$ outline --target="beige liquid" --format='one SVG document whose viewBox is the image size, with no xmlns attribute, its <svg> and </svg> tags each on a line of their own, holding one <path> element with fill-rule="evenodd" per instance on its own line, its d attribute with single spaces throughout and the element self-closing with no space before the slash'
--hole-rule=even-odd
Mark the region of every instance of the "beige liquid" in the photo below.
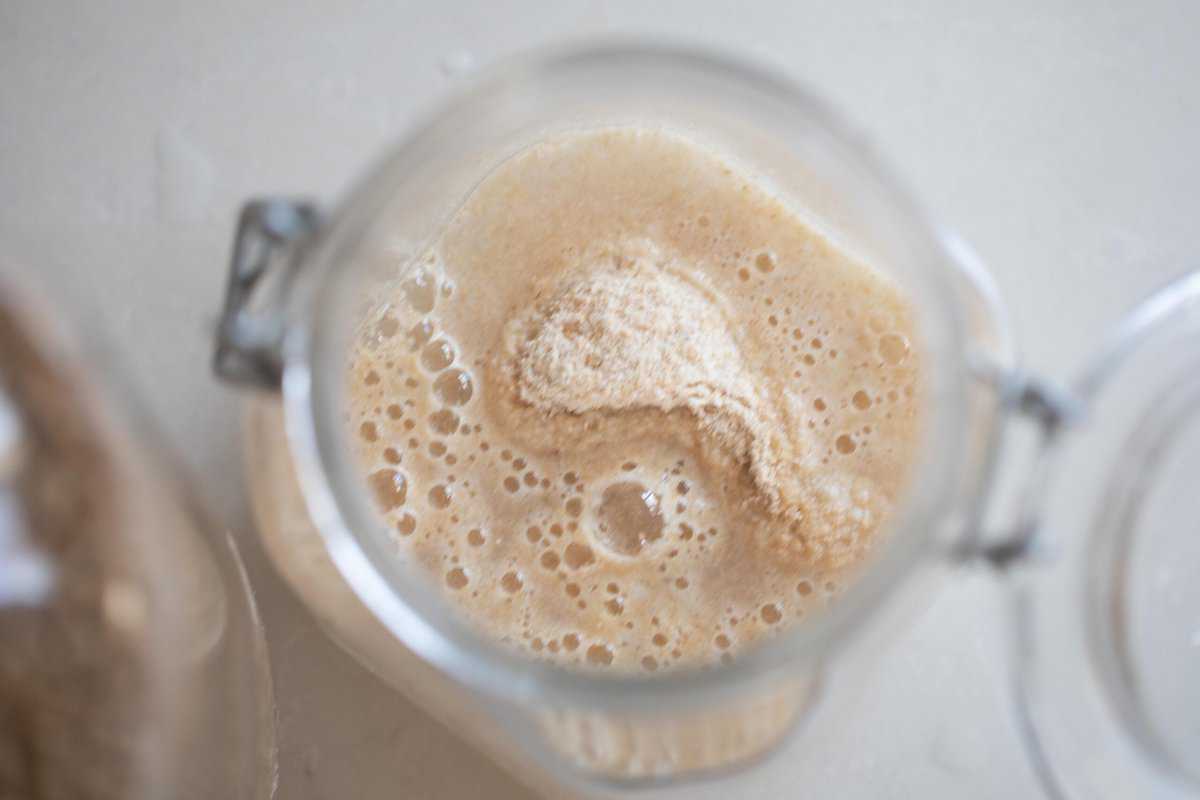
<svg viewBox="0 0 1200 800">
<path fill-rule="evenodd" d="M 485 632 L 534 657 L 590 668 L 653 670 L 722 660 L 818 611 L 862 563 L 905 485 L 918 430 L 918 363 L 912 310 L 895 287 L 822 237 L 784 204 L 710 152 L 673 134 L 615 128 L 546 140 L 503 163 L 475 189 L 436 244 L 365 322 L 353 360 L 350 414 L 369 483 L 394 532 L 398 555 L 428 569 L 453 603 Z"/>
</svg>

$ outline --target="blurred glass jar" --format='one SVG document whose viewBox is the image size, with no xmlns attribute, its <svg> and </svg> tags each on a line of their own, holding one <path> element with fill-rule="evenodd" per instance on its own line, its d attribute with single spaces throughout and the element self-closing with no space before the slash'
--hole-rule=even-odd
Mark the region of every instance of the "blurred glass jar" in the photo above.
<svg viewBox="0 0 1200 800">
<path fill-rule="evenodd" d="M 85 349 L 52 310 L 0 275 L 0 796 L 48 800 L 63 798 L 267 798 L 272 794 L 275 771 L 273 704 L 267 656 L 257 612 L 234 543 L 209 523 L 184 485 L 147 435 L 145 421 L 111 382 L 112 359 L 97 350 L 93 338 Z"/>
<path fill-rule="evenodd" d="M 1021 598 L 1031 553 L 1037 553 L 1050 452 L 1092 399 L 1084 386 L 1060 390 L 1017 370 L 1002 305 L 986 272 L 963 244 L 934 226 L 849 127 L 812 97 L 776 75 L 710 55 L 660 49 L 598 48 L 531 57 L 487 76 L 416 130 L 326 219 L 309 204 L 279 199 L 252 202 L 242 212 L 216 354 L 216 370 L 227 379 L 283 392 L 252 397 L 247 420 L 247 459 L 260 531 L 275 565 L 336 639 L 370 668 L 514 771 L 549 792 L 565 785 L 631 786 L 721 773 L 757 762 L 806 716 L 827 678 L 869 661 L 954 564 L 992 565 Z M 639 675 L 597 675 L 523 659 L 465 624 L 421 569 L 401 563 L 369 495 L 344 418 L 347 364 L 351 343 L 371 299 L 416 268 L 417 246 L 408 261 L 396 255 L 395 242 L 432 243 L 471 189 L 501 160 L 556 132 L 620 125 L 669 128 L 707 145 L 748 170 L 839 244 L 855 252 L 904 289 L 916 313 L 926 420 L 911 481 L 883 540 L 836 602 L 769 642 L 718 668 Z M 1021 426 L 1033 433 L 1032 444 L 1002 459 L 1002 447 Z M 1190 296 L 1176 288 L 1148 304 L 1187 309 Z M 997 473 L 1014 471 L 1022 492 L 997 492 Z M 1004 501 L 1014 494 L 1028 499 L 1013 512 Z M 1039 739 L 1027 730 L 1030 752 L 1040 758 Z"/>
</svg>

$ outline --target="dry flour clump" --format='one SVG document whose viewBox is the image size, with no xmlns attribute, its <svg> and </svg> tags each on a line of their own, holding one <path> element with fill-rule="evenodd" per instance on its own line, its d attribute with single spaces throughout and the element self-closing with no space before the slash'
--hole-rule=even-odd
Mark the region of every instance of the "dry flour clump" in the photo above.
<svg viewBox="0 0 1200 800">
<path fill-rule="evenodd" d="M 802 426 L 789 426 L 771 398 L 780 393 L 767 376 L 751 374 L 721 300 L 688 270 L 649 241 L 639 240 L 599 249 L 541 291 L 532 307 L 509 322 L 506 334 L 518 399 L 549 415 L 628 412 L 650 409 L 668 413 L 684 410 L 693 417 L 700 432 L 749 474 L 754 487 L 752 500 L 769 513 L 795 522 L 782 544 L 810 555 L 834 556 L 839 543 L 847 545 L 847 560 L 876 520 L 869 489 L 815 468 L 812 443 Z"/>
</svg>

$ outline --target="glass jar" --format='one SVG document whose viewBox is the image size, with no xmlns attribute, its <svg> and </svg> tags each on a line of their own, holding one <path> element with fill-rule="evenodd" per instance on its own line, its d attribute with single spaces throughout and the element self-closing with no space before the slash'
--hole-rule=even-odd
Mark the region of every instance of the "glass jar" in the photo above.
<svg viewBox="0 0 1200 800">
<path fill-rule="evenodd" d="M 271 797 L 275 773 L 273 699 L 265 641 L 236 546 L 207 521 L 193 496 L 147 438 L 144 414 L 135 430 L 127 396 L 97 376 L 96 365 L 112 368 L 112 361 L 90 338 L 85 348 L 51 309 L 0 275 L 0 570 L 0 797 L 56 798 Z"/>
<path fill-rule="evenodd" d="M 250 399 L 245 440 L 256 513 L 266 548 L 279 570 L 335 639 L 363 663 L 482 749 L 543 789 L 585 784 L 625 786 L 698 777 L 743 767 L 764 756 L 804 719 L 841 658 L 863 658 L 941 583 L 945 564 L 988 563 L 1004 576 L 1019 574 L 1037 534 L 1031 500 L 1011 527 L 991 502 L 997 478 L 1015 459 L 999 457 L 1011 420 L 1027 420 L 1040 441 L 1058 441 L 1085 398 L 1027 377 L 1016 369 L 1007 322 L 989 276 L 965 245 L 930 222 L 851 128 L 821 103 L 778 76 L 711 55 L 652 48 L 596 48 L 534 56 L 492 73 L 412 132 L 333 213 L 323 217 L 308 203 L 277 199 L 249 203 L 240 222 L 214 366 L 222 377 L 268 389 Z M 672 129 L 729 157 L 805 216 L 819 230 L 902 286 L 916 311 L 926 420 L 908 490 L 876 552 L 830 607 L 735 661 L 710 669 L 635 676 L 572 671 L 521 658 L 467 626 L 421 573 L 399 563 L 358 470 L 343 415 L 347 353 L 372 292 L 402 276 L 479 181 L 503 159 L 556 132 L 623 125 Z"/>
</svg>

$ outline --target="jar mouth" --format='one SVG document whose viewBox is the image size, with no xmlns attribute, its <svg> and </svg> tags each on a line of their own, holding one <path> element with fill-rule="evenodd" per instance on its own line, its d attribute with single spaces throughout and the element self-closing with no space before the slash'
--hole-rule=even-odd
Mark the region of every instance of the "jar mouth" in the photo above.
<svg viewBox="0 0 1200 800">
<path fill-rule="evenodd" d="M 396 637 L 417 654 L 465 684 L 500 698 L 634 709 L 696 703 L 790 669 L 819 667 L 896 589 L 933 544 L 955 498 L 966 439 L 967 411 L 962 326 L 943 248 L 928 221 L 851 128 L 818 101 L 782 77 L 732 59 L 696 51 L 635 44 L 611 44 L 551 51 L 523 57 L 491 73 L 418 127 L 350 195 L 308 251 L 292 304 L 283 378 L 286 426 L 308 508 L 335 564 L 362 601 Z M 355 262 L 355 246 L 374 226 L 404 180 L 412 181 L 465 131 L 517 130 L 535 110 L 557 109 L 555 101 L 590 93 L 632 108 L 661 97 L 664 103 L 692 103 L 697 120 L 721 111 L 750 117 L 746 124 L 773 127 L 776 135 L 828 149 L 839 161 L 851 197 L 882 216 L 910 272 L 903 286 L 917 309 L 928 364 L 923 391 L 926 418 L 907 494 L 897 508 L 879 551 L 834 604 L 720 667 L 645 675 L 599 674 L 531 661 L 478 633 L 453 609 L 405 576 L 383 544 L 387 541 L 349 448 L 343 418 L 344 366 L 351 339 L 345 316 L 355 305 L 355 270 L 338 267 Z M 465 186 L 477 182 L 489 165 L 471 156 L 473 144 L 460 144 L 466 156 L 455 160 L 456 167 L 472 173 Z M 613 119 L 625 123 L 632 117 L 622 112 Z M 425 213 L 414 197 L 414 214 Z"/>
</svg>

